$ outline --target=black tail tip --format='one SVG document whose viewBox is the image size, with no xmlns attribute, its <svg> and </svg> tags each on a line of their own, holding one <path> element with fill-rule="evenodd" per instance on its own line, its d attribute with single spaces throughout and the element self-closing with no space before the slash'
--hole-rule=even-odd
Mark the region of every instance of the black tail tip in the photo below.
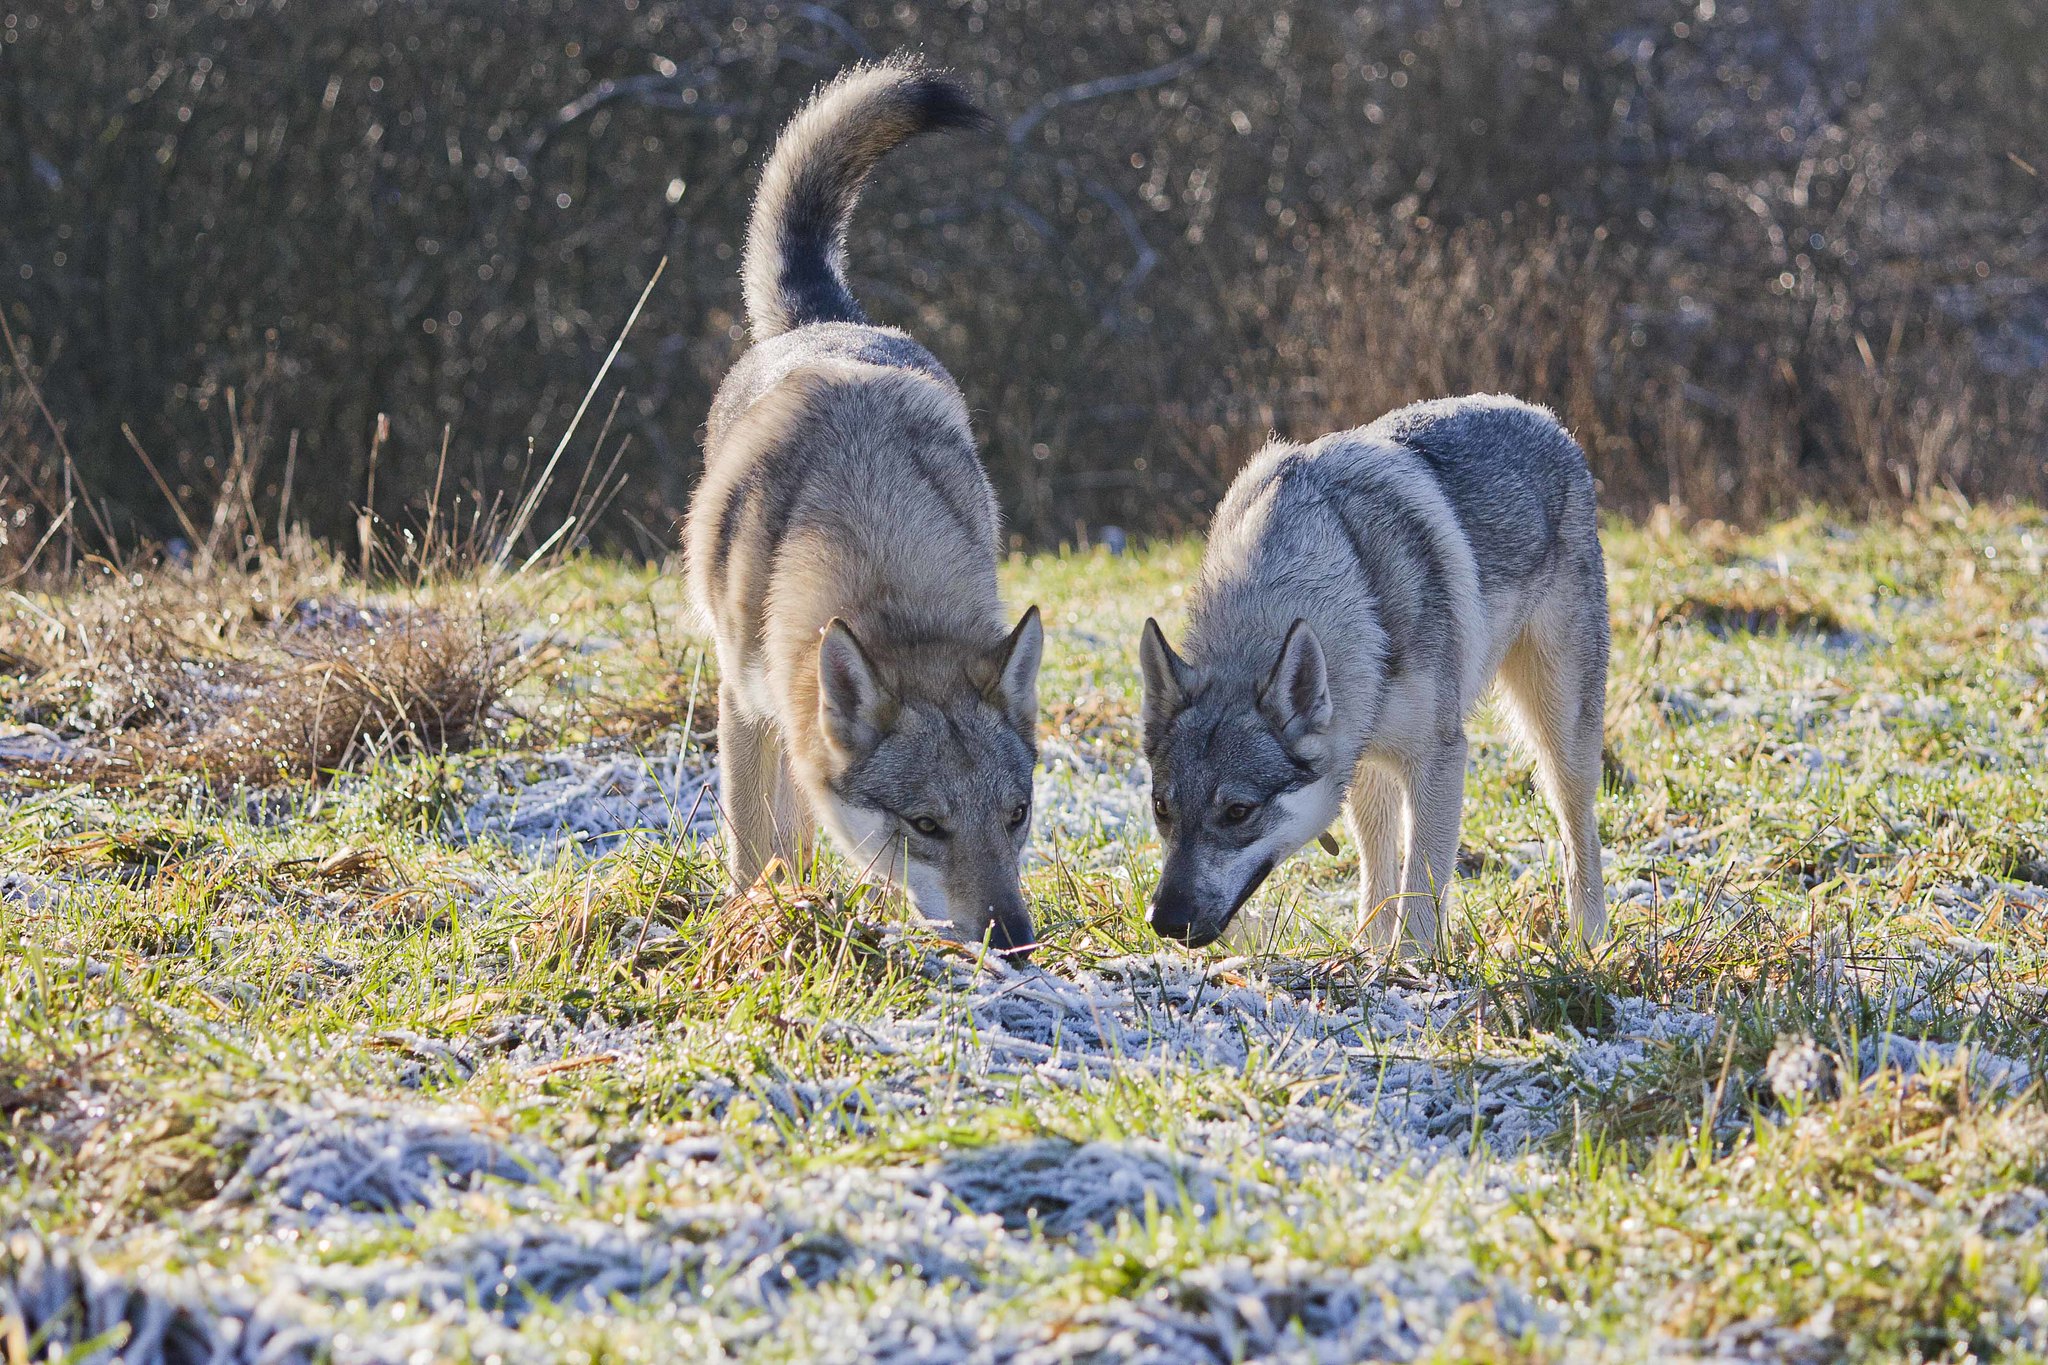
<svg viewBox="0 0 2048 1365">
<path fill-rule="evenodd" d="M 904 92 L 917 113 L 920 125 L 927 130 L 989 131 L 995 122 L 975 101 L 966 88 L 948 73 L 919 70 L 906 87 Z"/>
</svg>

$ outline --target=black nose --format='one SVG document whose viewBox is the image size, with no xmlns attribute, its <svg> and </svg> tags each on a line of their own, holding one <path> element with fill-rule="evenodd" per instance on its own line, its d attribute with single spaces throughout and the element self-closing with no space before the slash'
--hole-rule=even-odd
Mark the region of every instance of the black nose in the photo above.
<svg viewBox="0 0 2048 1365">
<path fill-rule="evenodd" d="M 1191 941 L 1196 915 L 1192 907 L 1174 898 L 1154 896 L 1149 918 L 1150 925 L 1161 937 L 1183 943 Z"/>
<path fill-rule="evenodd" d="M 1020 965 L 1029 960 L 1030 952 L 1035 943 L 1034 930 L 1027 911 L 1018 910 L 1010 912 L 998 912 L 991 921 L 988 941 L 992 950 L 1004 956 L 1007 961 Z"/>
</svg>

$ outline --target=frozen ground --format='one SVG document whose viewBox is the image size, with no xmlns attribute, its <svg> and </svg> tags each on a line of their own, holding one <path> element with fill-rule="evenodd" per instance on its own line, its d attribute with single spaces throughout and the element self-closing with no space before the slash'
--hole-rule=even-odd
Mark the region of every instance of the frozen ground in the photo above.
<svg viewBox="0 0 2048 1365">
<path fill-rule="evenodd" d="M 675 724 L 597 738 L 563 728 L 446 766 L 395 763 L 232 819 L 207 802 L 19 787 L 0 877 L 10 1008 L 0 1089 L 0 1360 L 230 1361 L 619 1360 L 1210 1361 L 2036 1358 L 2048 1349 L 2048 1121 L 2041 1113 L 2048 834 L 2030 770 L 2040 753 L 2040 631 L 1978 624 L 2042 619 L 2024 554 L 1969 555 L 2043 533 L 2025 518 L 1838 535 L 1794 526 L 1759 544 L 1614 536 L 1618 653 L 1610 712 L 1618 769 L 1602 810 L 1619 945 L 1591 964 L 1555 951 L 1555 847 L 1523 762 L 1483 717 L 1468 792 L 1463 914 L 1443 962 L 1394 969 L 1347 943 L 1355 866 L 1314 850 L 1285 869 L 1225 949 L 1163 952 L 1141 924 L 1153 853 L 1125 639 L 1148 612 L 1170 612 L 1187 551 L 1013 566 L 1012 595 L 1048 604 L 1051 666 L 1029 881 L 1047 946 L 1027 969 L 975 960 L 826 878 L 729 903 L 715 863 L 715 758 Z M 602 605 L 648 591 L 617 570 L 584 588 L 586 647 L 529 698 L 529 714 L 591 692 L 585 669 L 638 688 L 676 659 L 643 659 Z M 1796 592 L 1835 603 L 1840 629 L 1808 637 L 1701 629 L 1687 602 Z M 1953 612 L 1891 605 L 1913 588 L 1955 599 Z M 22 753 L 72 741 L 22 729 Z"/>
</svg>

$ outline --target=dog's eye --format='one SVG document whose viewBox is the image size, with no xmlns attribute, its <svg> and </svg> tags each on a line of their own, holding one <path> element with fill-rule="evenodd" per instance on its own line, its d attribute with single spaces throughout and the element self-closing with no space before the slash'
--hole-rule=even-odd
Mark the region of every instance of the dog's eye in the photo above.
<svg viewBox="0 0 2048 1365">
<path fill-rule="evenodd" d="M 1239 825 L 1249 818 L 1253 808 L 1249 805 L 1244 803 L 1232 803 L 1224 808 L 1221 814 L 1221 822 L 1226 825 Z"/>
<path fill-rule="evenodd" d="M 1163 798 L 1154 797 L 1152 805 L 1156 818 L 1163 823 L 1169 822 L 1171 818 L 1170 811 L 1167 804 Z"/>
<path fill-rule="evenodd" d="M 1029 815 L 1029 803 L 1019 803 L 1010 813 L 1008 821 L 1009 827 L 1014 830 L 1022 825 Z"/>
<path fill-rule="evenodd" d="M 932 838 L 942 838 L 946 835 L 944 829 L 934 818 L 927 816 L 914 817 L 910 822 L 912 828 L 922 835 Z"/>
</svg>

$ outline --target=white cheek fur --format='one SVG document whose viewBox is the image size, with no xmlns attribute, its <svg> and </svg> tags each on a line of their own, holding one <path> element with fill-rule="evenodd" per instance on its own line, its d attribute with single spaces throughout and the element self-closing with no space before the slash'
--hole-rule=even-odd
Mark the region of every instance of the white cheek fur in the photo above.
<svg viewBox="0 0 2048 1365">
<path fill-rule="evenodd" d="M 1326 830 L 1337 815 L 1340 803 L 1335 784 L 1326 778 L 1274 799 L 1280 818 L 1268 835 L 1218 864 L 1210 874 L 1205 892 L 1213 899 L 1227 901 L 1235 898 L 1244 890 L 1244 884 L 1258 867 L 1269 862 L 1275 864 L 1296 852 Z"/>
<path fill-rule="evenodd" d="M 908 863 L 906 880 L 913 904 L 921 916 L 941 926 L 954 927 L 942 882 L 928 866 L 912 861 Z"/>
<path fill-rule="evenodd" d="M 891 821 L 880 813 L 832 801 L 825 815 L 825 822 L 833 838 L 856 871 L 869 881 L 891 883 L 898 881 L 898 865 L 901 861 L 900 841 L 895 838 Z"/>
<path fill-rule="evenodd" d="M 887 815 L 834 801 L 825 816 L 826 826 L 854 869 L 868 883 L 902 888 L 920 915 L 943 926 L 952 926 L 951 908 L 939 876 L 931 868 L 907 857 L 904 841 L 897 835 L 893 821 Z"/>
<path fill-rule="evenodd" d="M 1260 846 L 1278 850 L 1281 857 L 1299 850 L 1327 830 L 1339 813 L 1341 799 L 1335 783 L 1326 777 L 1304 787 L 1276 798 L 1274 803 L 1282 818 Z"/>
</svg>

